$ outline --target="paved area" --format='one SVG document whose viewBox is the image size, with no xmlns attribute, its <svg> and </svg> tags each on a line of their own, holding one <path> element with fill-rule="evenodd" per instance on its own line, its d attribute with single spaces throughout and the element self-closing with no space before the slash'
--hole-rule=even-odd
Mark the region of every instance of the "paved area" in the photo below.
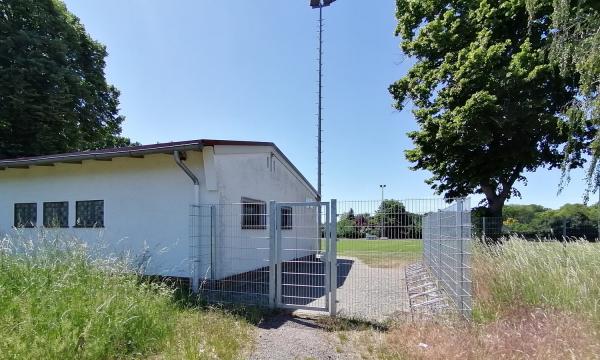
<svg viewBox="0 0 600 360">
<path fill-rule="evenodd" d="M 347 274 L 344 280 L 338 276 L 337 305 L 339 313 L 343 316 L 373 321 L 383 321 L 387 319 L 409 311 L 409 304 L 406 286 L 404 267 L 384 268 L 372 267 L 367 265 L 357 258 L 347 257 L 338 257 L 338 272 Z M 350 268 L 346 271 L 340 271 L 340 261 L 346 261 Z"/>
<path fill-rule="evenodd" d="M 348 341 L 343 345 L 335 333 L 327 332 L 311 319 L 293 317 L 289 315 L 278 315 L 263 322 L 257 327 L 256 332 L 255 346 L 248 359 L 252 360 L 307 359 L 361 359 L 360 355 L 354 350 Z"/>
<path fill-rule="evenodd" d="M 410 311 L 409 302 L 406 285 L 404 266 L 399 266 L 391 268 L 373 267 L 366 264 L 356 257 L 338 256 L 338 273 L 337 306 L 338 314 L 345 317 L 377 322 L 381 322 L 394 317 L 402 316 Z M 310 306 L 317 306 L 323 303 L 323 297 L 308 304 Z"/>
</svg>

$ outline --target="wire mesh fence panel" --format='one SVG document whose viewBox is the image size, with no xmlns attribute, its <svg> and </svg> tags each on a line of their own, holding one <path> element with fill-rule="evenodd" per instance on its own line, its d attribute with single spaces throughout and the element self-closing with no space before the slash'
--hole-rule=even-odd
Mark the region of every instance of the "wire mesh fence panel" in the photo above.
<svg viewBox="0 0 600 360">
<path fill-rule="evenodd" d="M 423 218 L 424 262 L 459 311 L 466 317 L 470 317 L 472 308 L 471 303 L 471 280 L 470 276 L 471 268 L 470 262 L 471 254 L 471 217 L 469 200 L 458 200 L 451 205 L 438 211 L 426 214 Z"/>
<path fill-rule="evenodd" d="M 328 249 L 328 241 L 325 237 L 326 229 L 318 224 L 328 224 L 329 211 L 327 206 L 317 203 L 278 203 L 277 208 L 277 228 L 276 232 L 278 252 L 277 256 L 278 262 L 277 285 L 278 283 L 277 306 L 282 307 L 327 310 L 329 299 L 329 281 L 330 271 L 328 259 L 325 255 Z"/>
<path fill-rule="evenodd" d="M 404 315 L 410 311 L 410 298 L 408 292 L 406 275 L 408 266 L 422 261 L 424 248 L 423 235 L 423 218 L 427 213 L 435 211 L 448 205 L 441 199 L 410 199 L 406 200 L 361 201 L 338 201 L 337 225 L 337 307 L 340 315 L 377 321 Z"/>
<path fill-rule="evenodd" d="M 197 269 L 196 273 L 192 268 L 192 274 L 197 274 L 199 285 L 198 293 L 201 297 L 210 302 L 266 305 L 270 304 L 269 291 L 270 256 L 271 248 L 270 243 L 269 212 L 267 203 L 248 199 L 239 203 L 192 206 L 191 236 L 192 248 L 192 267 Z"/>
<path fill-rule="evenodd" d="M 197 278 L 199 295 L 211 302 L 224 302 L 275 306 L 284 308 L 321 310 L 349 317 L 377 321 L 403 316 L 412 311 L 412 307 L 429 303 L 432 295 L 438 294 L 437 282 L 464 312 L 470 311 L 470 293 L 468 240 L 470 236 L 470 216 L 467 203 L 462 201 L 449 207 L 443 199 L 364 201 L 343 201 L 328 203 L 266 203 L 244 198 L 240 204 L 192 205 L 190 227 L 192 277 Z M 412 279 L 423 272 L 436 280 Z"/>
<path fill-rule="evenodd" d="M 547 239 L 570 240 L 580 240 L 597 241 L 600 233 L 600 224 L 595 220 L 565 217 L 561 218 L 535 219 L 528 221 L 520 221 L 520 219 L 495 217 L 484 217 L 478 216 L 473 218 L 473 236 L 477 238 L 484 238 L 491 239 L 510 236 L 517 236 L 529 240 Z"/>
</svg>

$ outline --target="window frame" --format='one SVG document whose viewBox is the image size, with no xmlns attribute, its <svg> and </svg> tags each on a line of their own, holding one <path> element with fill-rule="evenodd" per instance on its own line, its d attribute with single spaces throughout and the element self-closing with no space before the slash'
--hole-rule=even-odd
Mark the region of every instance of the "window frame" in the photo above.
<svg viewBox="0 0 600 360">
<path fill-rule="evenodd" d="M 292 230 L 293 228 L 293 207 L 291 206 L 281 206 L 281 212 L 280 216 L 281 228 L 283 230 Z M 286 214 L 285 215 L 284 210 L 289 212 L 290 213 Z"/>
<path fill-rule="evenodd" d="M 68 228 L 69 226 L 69 202 L 67 201 L 53 201 L 49 202 L 43 202 L 43 226 L 46 228 Z M 66 224 L 61 224 L 58 226 L 53 226 L 49 223 L 49 219 L 47 219 L 47 206 L 51 205 L 52 204 L 66 204 Z"/>
<path fill-rule="evenodd" d="M 75 228 L 105 228 L 105 211 L 104 200 L 95 199 L 93 200 L 80 200 L 75 202 L 75 224 L 72 226 Z M 80 224 L 79 205 L 83 203 L 96 203 L 98 202 L 102 204 L 101 213 L 101 225 L 89 225 L 86 223 Z"/>
<path fill-rule="evenodd" d="M 267 211 L 267 203 L 263 201 L 245 197 L 241 197 L 241 229 L 246 230 L 263 230 L 267 229 L 267 220 L 268 216 Z M 250 213 L 246 213 L 246 210 L 251 207 L 255 207 L 258 209 Z M 249 218 L 251 223 L 251 224 L 246 223 Z"/>
<path fill-rule="evenodd" d="M 13 214 L 14 221 L 13 224 L 14 228 L 35 228 L 37 225 L 37 203 L 33 202 L 28 202 L 30 203 L 14 203 Z M 17 208 L 20 206 L 24 206 L 22 205 L 33 206 L 34 210 L 33 215 L 33 221 L 28 224 L 19 224 L 17 221 Z"/>
</svg>

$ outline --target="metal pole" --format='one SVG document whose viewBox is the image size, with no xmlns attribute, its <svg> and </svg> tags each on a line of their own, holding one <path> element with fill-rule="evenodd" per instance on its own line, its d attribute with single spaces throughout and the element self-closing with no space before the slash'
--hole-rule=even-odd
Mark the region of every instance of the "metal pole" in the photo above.
<svg viewBox="0 0 600 360">
<path fill-rule="evenodd" d="M 486 216 L 482 217 L 482 227 L 483 241 L 486 242 Z"/>
<path fill-rule="evenodd" d="M 322 35 L 323 31 L 322 22 L 322 3 L 319 6 L 319 53 L 318 84 L 318 192 L 320 197 L 322 194 L 322 129 L 322 54 Z"/>
<path fill-rule="evenodd" d="M 269 275 L 269 306 L 273 308 L 277 305 L 276 293 L 277 295 L 276 287 L 280 285 L 276 283 L 277 266 L 279 266 L 277 256 L 277 244 L 276 237 L 277 217 L 276 202 L 272 200 L 269 203 Z"/>
<path fill-rule="evenodd" d="M 381 215 L 380 228 L 380 238 L 382 238 L 384 233 L 384 188 L 387 186 L 384 184 L 382 185 L 380 185 L 381 191 L 381 210 L 380 217 Z"/>
<path fill-rule="evenodd" d="M 329 263 L 330 267 L 330 302 L 329 307 L 331 316 L 337 316 L 337 199 L 331 199 L 330 208 L 330 233 L 329 239 L 330 243 L 329 247 L 330 255 Z"/>
</svg>

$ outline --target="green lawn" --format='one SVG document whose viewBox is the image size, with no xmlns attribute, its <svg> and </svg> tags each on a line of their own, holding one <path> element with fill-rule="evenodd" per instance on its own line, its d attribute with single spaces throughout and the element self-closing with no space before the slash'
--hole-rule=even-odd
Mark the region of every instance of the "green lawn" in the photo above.
<svg viewBox="0 0 600 360">
<path fill-rule="evenodd" d="M 363 239 L 338 239 L 337 246 L 337 252 L 339 256 L 344 256 L 357 258 L 372 267 L 385 268 L 400 267 L 421 259 L 423 248 L 423 244 L 422 240 L 410 239 L 369 240 Z"/>
</svg>

